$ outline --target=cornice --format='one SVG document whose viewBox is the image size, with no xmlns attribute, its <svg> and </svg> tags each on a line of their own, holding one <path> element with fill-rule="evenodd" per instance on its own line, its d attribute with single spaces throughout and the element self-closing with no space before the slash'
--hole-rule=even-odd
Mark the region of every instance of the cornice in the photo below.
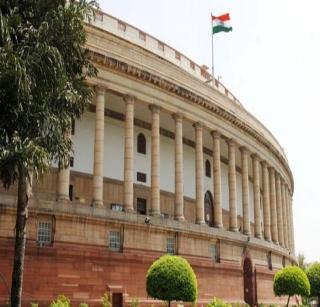
<svg viewBox="0 0 320 307">
<path fill-rule="evenodd" d="M 95 51 L 89 51 L 91 61 L 117 73 L 123 74 L 157 87 L 162 90 L 170 93 L 199 106 L 200 106 L 213 113 L 222 119 L 228 122 L 236 128 L 241 130 L 253 138 L 271 152 L 283 166 L 289 175 L 291 180 L 291 184 L 293 189 L 293 181 L 292 173 L 286 161 L 282 155 L 270 141 L 269 141 L 256 130 L 231 113 L 210 101 L 196 94 L 180 85 L 174 83 L 165 79 L 165 78 L 158 76 L 147 71 L 114 58 Z"/>
</svg>

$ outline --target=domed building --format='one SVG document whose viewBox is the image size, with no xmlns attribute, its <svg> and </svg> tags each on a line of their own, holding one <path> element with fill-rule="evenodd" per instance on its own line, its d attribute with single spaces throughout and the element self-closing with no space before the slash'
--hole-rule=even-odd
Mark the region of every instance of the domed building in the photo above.
<svg viewBox="0 0 320 307">
<path fill-rule="evenodd" d="M 88 39 L 87 44 L 91 59 L 98 69 L 98 76 L 89 82 L 97 94 L 82 118 L 73 123 L 71 133 L 74 149 L 69 168 L 59 171 L 56 164 L 43 180 L 33 186 L 29 214 L 23 290 L 23 300 L 25 304 L 31 301 L 46 303 L 59 294 L 65 294 L 74 302 L 87 302 L 94 305 L 106 291 L 111 295 L 113 306 L 128 306 L 136 298 L 145 306 L 160 303 L 146 295 L 145 278 L 148 267 L 157 258 L 166 253 L 184 256 L 190 263 L 197 275 L 199 291 L 198 305 L 204 305 L 216 296 L 228 302 L 253 304 L 281 302 L 274 296 L 272 286 L 274 273 L 284 266 L 295 263 L 292 210 L 293 178 L 284 151 L 276 139 L 265 126 L 249 113 L 228 89 L 217 80 L 211 78 L 205 66 L 200 66 L 178 51 L 148 34 L 122 21 L 103 13 L 98 13 L 95 22 L 87 27 Z M 0 304 L 8 300 L 7 285 L 10 285 L 14 243 L 17 189 L 13 187 L 7 191 L 0 187 Z"/>
</svg>

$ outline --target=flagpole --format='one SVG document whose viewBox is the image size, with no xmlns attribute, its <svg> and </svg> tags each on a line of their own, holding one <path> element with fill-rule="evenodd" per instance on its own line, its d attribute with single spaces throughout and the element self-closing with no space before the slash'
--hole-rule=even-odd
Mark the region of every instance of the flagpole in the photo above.
<svg viewBox="0 0 320 307">
<path fill-rule="evenodd" d="M 214 49 L 213 38 L 213 34 L 212 32 L 213 30 L 212 15 L 211 13 L 211 29 L 210 29 L 212 44 L 212 83 L 214 86 Z"/>
</svg>

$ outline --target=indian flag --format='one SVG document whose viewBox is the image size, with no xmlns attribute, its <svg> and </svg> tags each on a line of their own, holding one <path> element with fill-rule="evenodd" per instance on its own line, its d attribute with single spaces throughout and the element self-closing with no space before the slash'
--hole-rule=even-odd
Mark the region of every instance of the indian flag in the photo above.
<svg viewBox="0 0 320 307">
<path fill-rule="evenodd" d="M 212 22 L 212 34 L 215 34 L 221 32 L 227 32 L 232 31 L 232 28 L 230 24 L 230 18 L 229 13 L 216 17 L 211 14 Z"/>
</svg>

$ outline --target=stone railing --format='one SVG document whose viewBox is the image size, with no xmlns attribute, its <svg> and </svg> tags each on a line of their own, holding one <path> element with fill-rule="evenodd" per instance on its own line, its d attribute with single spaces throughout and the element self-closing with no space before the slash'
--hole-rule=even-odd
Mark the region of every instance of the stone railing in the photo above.
<svg viewBox="0 0 320 307">
<path fill-rule="evenodd" d="M 133 26 L 130 25 L 125 22 L 118 19 L 103 12 L 99 11 L 96 13 L 95 20 L 91 22 L 95 26 L 122 38 L 143 48 L 150 51 L 155 54 L 176 65 L 185 71 L 204 82 L 212 86 L 235 103 L 240 105 L 240 103 L 234 95 L 221 83 L 216 79 L 212 80 L 212 76 L 208 71 L 208 67 L 204 65 L 200 66 L 177 50 L 154 37 Z"/>
</svg>

